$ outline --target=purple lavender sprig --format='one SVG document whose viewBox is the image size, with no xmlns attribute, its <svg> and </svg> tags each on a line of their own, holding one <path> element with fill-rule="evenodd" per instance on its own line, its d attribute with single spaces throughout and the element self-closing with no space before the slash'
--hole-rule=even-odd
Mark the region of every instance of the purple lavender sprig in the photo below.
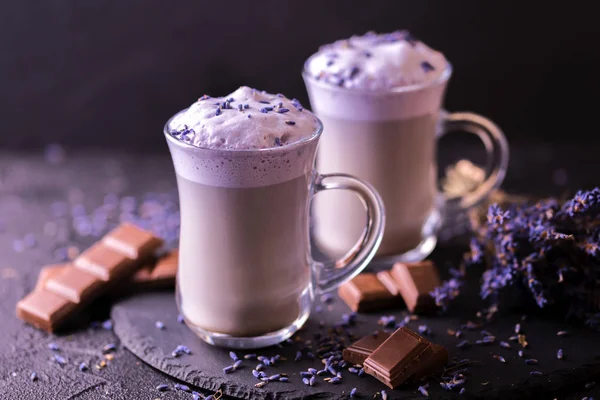
<svg viewBox="0 0 600 400">
<path fill-rule="evenodd" d="M 562 203 L 553 198 L 545 199 L 533 204 L 511 204 L 503 208 L 496 204 L 489 206 L 486 222 L 471 241 L 470 251 L 466 253 L 460 268 L 450 270 L 451 278 L 430 293 L 442 309 L 446 309 L 451 301 L 459 295 L 467 272 L 475 265 L 486 267 L 481 279 L 480 295 L 497 308 L 500 293 L 510 287 L 525 291 L 540 308 L 565 303 L 570 306 L 569 316 L 586 320 L 588 326 L 600 330 L 600 290 L 596 289 L 600 276 L 600 187 L 587 191 L 578 191 L 574 197 Z"/>
</svg>

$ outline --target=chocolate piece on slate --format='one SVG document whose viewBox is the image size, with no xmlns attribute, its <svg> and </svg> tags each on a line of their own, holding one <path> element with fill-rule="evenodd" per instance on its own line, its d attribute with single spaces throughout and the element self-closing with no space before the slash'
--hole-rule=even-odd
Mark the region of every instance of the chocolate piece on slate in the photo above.
<svg viewBox="0 0 600 400">
<path fill-rule="evenodd" d="M 395 296 L 399 296 L 401 300 L 401 294 L 399 288 L 394 279 L 391 275 L 390 271 L 385 270 L 377 273 L 377 277 L 381 283 L 385 286 L 387 290 Z"/>
<path fill-rule="evenodd" d="M 393 389 L 398 387 L 423 367 L 430 358 L 433 352 L 432 344 L 424 338 L 406 328 L 402 327 L 397 330 L 378 347 L 364 362 L 364 369 L 366 373 L 372 375 L 387 386 Z"/>
<path fill-rule="evenodd" d="M 129 223 L 123 223 L 103 238 L 101 243 L 114 250 L 125 255 L 131 259 L 141 259 L 162 245 L 162 240 L 151 233 Z"/>
<path fill-rule="evenodd" d="M 358 275 L 350 281 L 342 285 L 338 290 L 338 295 L 353 311 L 360 312 L 375 311 L 394 306 L 398 304 L 399 297 L 394 295 L 388 291 L 385 287 L 379 280 L 375 274 L 371 273 L 363 273 Z"/>
<path fill-rule="evenodd" d="M 416 371 L 413 380 L 418 381 L 435 374 L 443 370 L 444 366 L 448 363 L 449 354 L 446 348 L 440 345 L 432 344 L 433 348 L 433 353 L 420 369 Z"/>
<path fill-rule="evenodd" d="M 137 228 L 133 229 L 130 227 L 125 230 L 126 235 L 118 234 L 124 230 L 121 226 L 108 234 L 118 236 L 129 253 L 134 254 L 130 250 L 134 248 L 139 258 L 131 258 L 108 246 L 101 242 L 97 243 L 77 258 L 71 266 L 67 264 L 59 268 L 55 267 L 48 267 L 40 276 L 35 290 L 19 302 L 16 308 L 17 316 L 37 327 L 50 332 L 54 331 L 73 314 L 81 309 L 88 303 L 117 285 L 124 279 L 129 279 L 142 262 L 151 256 L 162 244 L 162 240 L 156 237 L 147 238 L 153 234 Z"/>
<path fill-rule="evenodd" d="M 390 334 L 379 330 L 376 334 L 366 336 L 353 343 L 348 347 L 343 350 L 343 360 L 351 364 L 355 364 L 362 365 L 368 356 L 370 356 L 376 348 L 383 343 L 390 335 Z"/>
<path fill-rule="evenodd" d="M 391 271 L 391 275 L 394 279 L 409 311 L 416 313 L 425 313 L 430 312 L 436 309 L 435 301 L 429 293 L 436 287 L 441 285 L 440 279 L 436 268 L 432 261 L 427 260 L 422 262 L 412 263 L 395 263 Z"/>
<path fill-rule="evenodd" d="M 76 309 L 77 305 L 65 298 L 43 289 L 35 290 L 18 302 L 16 307 L 17 311 L 17 316 L 37 328 L 53 333 L 57 326 L 69 316 Z"/>
</svg>

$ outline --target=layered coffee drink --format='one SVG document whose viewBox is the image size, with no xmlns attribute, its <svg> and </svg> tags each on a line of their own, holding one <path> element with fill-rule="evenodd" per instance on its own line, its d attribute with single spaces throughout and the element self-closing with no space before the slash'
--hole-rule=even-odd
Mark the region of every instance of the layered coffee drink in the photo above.
<svg viewBox="0 0 600 400">
<path fill-rule="evenodd" d="M 298 101 L 244 87 L 227 96 L 216 98 L 204 96 L 169 121 L 165 130 L 175 140 L 168 140 L 176 171 L 181 209 L 180 251 L 177 284 L 179 308 L 189 325 L 213 333 L 244 337 L 256 336 L 286 328 L 309 308 L 310 266 L 310 251 L 308 225 L 308 208 L 313 167 L 317 141 L 306 145 L 314 136 L 320 134 L 320 124 L 313 114 L 303 109 Z"/>
<path fill-rule="evenodd" d="M 318 173 L 342 172 L 351 174 L 372 184 L 383 198 L 386 210 L 386 225 L 382 243 L 377 252 L 377 256 L 390 256 L 402 254 L 416 247 L 432 234 L 432 225 L 440 219 L 436 206 L 437 190 L 436 139 L 441 106 L 447 80 L 450 75 L 450 65 L 442 54 L 430 48 L 405 31 L 388 34 L 368 33 L 324 46 L 305 63 L 304 76 L 313 111 L 323 121 L 324 131 L 317 157 Z M 363 208 L 358 198 L 350 193 L 332 192 L 316 197 L 314 201 L 314 233 L 317 244 L 327 254 L 338 256 L 350 250 L 364 229 L 365 217 Z"/>
</svg>

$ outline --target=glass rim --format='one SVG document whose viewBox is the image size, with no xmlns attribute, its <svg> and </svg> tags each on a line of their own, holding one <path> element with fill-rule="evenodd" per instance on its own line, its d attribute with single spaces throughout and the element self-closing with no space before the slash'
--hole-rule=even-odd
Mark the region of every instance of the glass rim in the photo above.
<svg viewBox="0 0 600 400">
<path fill-rule="evenodd" d="M 163 128 L 163 132 L 168 142 L 186 149 L 201 152 L 216 152 L 226 154 L 230 156 L 237 154 L 244 155 L 260 154 L 285 152 L 299 148 L 318 140 L 323 131 L 323 122 L 315 115 L 309 111 L 315 120 L 317 124 L 316 128 L 311 135 L 291 143 L 281 146 L 264 148 L 262 149 L 230 149 L 203 147 L 191 144 L 178 139 L 171 134 L 169 130 L 169 126 L 172 120 L 179 115 L 189 109 L 189 107 L 181 110 L 168 119 Z M 308 110 L 304 109 L 303 112 Z"/>
<path fill-rule="evenodd" d="M 320 87 L 326 89 L 336 92 L 341 92 L 368 95 L 386 95 L 398 93 L 408 93 L 423 90 L 435 86 L 446 83 L 452 75 L 453 69 L 452 64 L 448 60 L 444 70 L 440 76 L 433 81 L 410 85 L 393 87 L 384 89 L 375 89 L 375 90 L 363 88 L 348 88 L 335 86 L 320 80 L 308 73 L 307 66 L 308 62 L 318 53 L 315 53 L 305 61 L 302 72 L 302 76 L 305 81 Z"/>
</svg>

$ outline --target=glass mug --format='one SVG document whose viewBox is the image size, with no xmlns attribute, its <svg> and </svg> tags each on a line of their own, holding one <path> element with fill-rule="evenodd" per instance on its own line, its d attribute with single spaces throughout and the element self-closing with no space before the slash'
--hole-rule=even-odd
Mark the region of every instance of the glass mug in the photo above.
<svg viewBox="0 0 600 400">
<path fill-rule="evenodd" d="M 164 129 L 176 173 L 180 204 L 181 224 L 176 296 L 178 307 L 189 328 L 209 344 L 233 348 L 256 348 L 270 346 L 287 339 L 307 321 L 314 296 L 332 290 L 355 276 L 369 263 L 381 242 L 384 226 L 384 210 L 382 200 L 370 185 L 348 175 L 336 174 L 319 175 L 314 168 L 317 145 L 322 134 L 322 124 L 318 121 L 318 127 L 310 137 L 285 146 L 258 150 L 222 150 L 194 147 L 173 137 L 168 133 L 169 120 Z M 311 253 L 309 227 L 310 202 L 316 194 L 332 189 L 346 189 L 359 195 L 366 211 L 366 224 L 351 256 L 332 262 L 314 262 Z"/>
<path fill-rule="evenodd" d="M 434 249 L 442 220 L 476 205 L 503 182 L 508 162 L 508 144 L 501 130 L 488 119 L 472 113 L 446 113 L 442 108 L 446 86 L 453 68 L 449 65 L 438 80 L 428 83 L 375 91 L 337 87 L 320 81 L 304 71 L 303 75 L 313 112 L 324 122 L 325 130 L 317 156 L 317 170 L 321 173 L 339 172 L 351 174 L 372 184 L 382 197 L 386 208 L 386 224 L 383 240 L 371 265 L 388 265 L 397 261 L 421 261 Z M 464 131 L 477 135 L 484 143 L 488 158 L 486 176 L 482 183 L 471 192 L 458 197 L 446 198 L 438 192 L 436 154 L 437 140 L 450 131 Z M 313 233 L 317 247 L 328 256 L 339 256 L 347 251 L 361 234 L 364 220 L 358 199 L 347 193 L 328 193 L 314 200 L 314 216 Z"/>
</svg>

